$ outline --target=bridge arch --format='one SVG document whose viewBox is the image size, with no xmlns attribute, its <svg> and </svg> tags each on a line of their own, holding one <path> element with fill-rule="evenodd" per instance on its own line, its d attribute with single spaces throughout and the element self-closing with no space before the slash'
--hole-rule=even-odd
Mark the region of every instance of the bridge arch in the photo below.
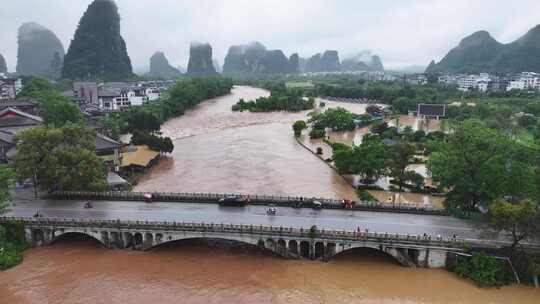
<svg viewBox="0 0 540 304">
<path fill-rule="evenodd" d="M 410 267 L 414 267 L 415 265 L 414 261 L 410 257 L 408 249 L 402 249 L 380 245 L 360 243 L 356 243 L 354 244 L 338 244 L 334 249 L 330 250 L 326 256 L 328 260 L 329 260 L 345 253 L 357 250 L 366 249 L 378 252 L 380 252 L 396 261 L 400 265 Z M 415 250 L 414 248 L 409 250 Z"/>
<path fill-rule="evenodd" d="M 51 240 L 47 243 L 49 244 L 53 244 L 58 241 L 66 238 L 70 236 L 77 236 L 86 238 L 94 240 L 101 245 L 105 247 L 109 247 L 108 246 L 101 238 L 99 234 L 77 231 L 55 231 L 52 236 Z"/>
<path fill-rule="evenodd" d="M 282 251 L 278 250 L 277 246 L 280 241 L 269 238 L 265 240 L 240 238 L 233 236 L 228 236 L 210 237 L 198 235 L 186 236 L 177 236 L 165 237 L 162 235 L 159 237 L 153 237 L 154 241 L 151 246 L 144 246 L 141 250 L 147 251 L 151 251 L 159 248 L 165 246 L 176 243 L 181 243 L 182 241 L 197 240 L 218 240 L 236 243 L 239 244 L 247 245 L 252 248 L 261 249 L 265 251 L 270 252 L 278 256 L 283 257 L 287 257 L 286 251 Z M 161 239 L 161 243 L 157 241 Z"/>
</svg>

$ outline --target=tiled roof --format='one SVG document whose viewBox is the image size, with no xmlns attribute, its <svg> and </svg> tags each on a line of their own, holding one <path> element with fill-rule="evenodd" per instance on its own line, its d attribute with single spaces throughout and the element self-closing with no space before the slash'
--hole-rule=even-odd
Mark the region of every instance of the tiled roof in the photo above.
<svg viewBox="0 0 540 304">
<path fill-rule="evenodd" d="M 113 149 L 120 147 L 122 144 L 117 141 L 106 136 L 98 133 L 96 137 L 95 145 L 96 147 L 96 151 L 110 150 Z"/>
<path fill-rule="evenodd" d="M 2 141 L 6 143 L 13 144 L 14 144 L 13 140 L 14 134 L 12 133 L 1 130 L 0 131 L 0 141 Z"/>
<path fill-rule="evenodd" d="M 41 117 L 30 114 L 11 107 L 9 107 L 0 111 L 0 127 L 28 126 L 41 124 L 43 121 Z M 14 115 L 7 116 L 8 113 L 13 113 Z"/>
</svg>

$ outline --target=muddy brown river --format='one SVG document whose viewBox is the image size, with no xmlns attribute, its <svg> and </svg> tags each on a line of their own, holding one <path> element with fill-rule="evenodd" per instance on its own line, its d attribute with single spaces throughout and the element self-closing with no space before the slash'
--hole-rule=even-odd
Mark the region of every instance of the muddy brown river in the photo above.
<svg viewBox="0 0 540 304">
<path fill-rule="evenodd" d="M 0 274 L 0 304 L 67 304 L 186 303 L 336 303 L 397 304 L 452 303 L 475 304 L 540 303 L 540 290 L 526 287 L 507 287 L 500 289 L 483 289 L 444 270 L 402 268 L 391 258 L 380 253 L 368 251 L 354 251 L 338 256 L 329 263 L 287 260 L 247 247 L 190 241 L 177 243 L 148 252 L 104 249 L 92 240 L 71 239 L 60 241 L 50 246 L 27 250 L 21 265 Z M 192 192 L 233 192 L 336 197 L 354 197 L 354 190 L 328 166 L 294 141 L 290 124 L 296 120 L 305 118 L 305 113 L 232 113 L 229 108 L 241 97 L 247 100 L 266 95 L 267 91 L 245 87 L 236 87 L 232 94 L 203 103 L 182 117 L 167 122 L 163 127 L 164 134 L 175 138 L 175 151 L 169 158 L 164 159 L 145 176 L 135 190 L 152 190 Z M 346 105 L 351 111 L 363 111 L 362 105 Z"/>
<path fill-rule="evenodd" d="M 540 290 L 527 287 L 505 287 L 501 289 L 484 289 L 443 270 L 417 269 L 401 267 L 389 257 L 370 251 L 354 251 L 337 257 L 329 263 L 286 260 L 250 248 L 222 245 L 218 246 L 193 242 L 179 243 L 147 252 L 120 250 L 111 250 L 100 247 L 96 241 L 64 240 L 50 246 L 33 249 L 26 252 L 24 262 L 15 268 L 0 273 L 0 304 L 136 304 L 158 303 L 162 304 L 223 303 L 331 303 L 400 304 L 449 303 L 474 304 L 486 303 L 501 304 L 517 303 L 524 304 L 538 304 L 540 299 Z"/>
</svg>

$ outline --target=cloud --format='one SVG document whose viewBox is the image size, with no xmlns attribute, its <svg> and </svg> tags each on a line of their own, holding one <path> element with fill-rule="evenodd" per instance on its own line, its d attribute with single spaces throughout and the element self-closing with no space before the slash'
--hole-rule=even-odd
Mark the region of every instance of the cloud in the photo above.
<svg viewBox="0 0 540 304">
<path fill-rule="evenodd" d="M 426 64 L 432 59 L 439 59 L 465 36 L 482 29 L 490 31 L 495 38 L 502 42 L 512 41 L 537 24 L 540 19 L 540 0 L 518 0 L 510 2 L 505 0 L 382 0 L 378 1 L 342 0 L 198 0 L 116 0 L 121 16 L 122 33 L 127 43 L 130 56 L 135 67 L 147 67 L 150 56 L 157 50 L 163 51 L 172 64 L 186 66 L 189 54 L 189 46 L 192 41 L 208 42 L 212 45 L 215 56 L 221 63 L 230 45 L 247 43 L 256 39 L 270 49 L 282 49 L 287 55 L 297 51 L 304 57 L 327 49 L 336 49 L 343 55 L 369 49 L 380 55 L 387 66 L 402 66 L 416 64 Z M 16 63 L 17 41 L 17 28 L 24 22 L 35 21 L 53 30 L 59 37 L 67 49 L 79 20 L 91 0 L 19 0 L 3 6 L 0 15 L 2 22 L 0 29 L 0 52 L 6 57 L 10 71 L 14 70 Z"/>
</svg>

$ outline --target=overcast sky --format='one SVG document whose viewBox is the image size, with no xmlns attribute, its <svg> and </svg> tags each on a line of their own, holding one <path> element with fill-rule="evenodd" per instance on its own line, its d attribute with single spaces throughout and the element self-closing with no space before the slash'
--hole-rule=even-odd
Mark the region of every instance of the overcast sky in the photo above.
<svg viewBox="0 0 540 304">
<path fill-rule="evenodd" d="M 121 17 L 121 28 L 134 68 L 146 68 L 150 57 L 156 50 L 163 50 L 172 64 L 186 66 L 189 53 L 189 44 L 193 41 L 209 42 L 213 47 L 214 55 L 221 64 L 230 44 L 243 44 L 257 39 L 269 49 L 282 49 L 287 56 L 296 51 L 305 57 L 327 49 L 337 49 L 342 58 L 357 51 L 368 49 L 381 56 L 384 64 L 388 67 L 415 65 L 427 65 L 431 59 L 440 59 L 465 36 L 477 30 L 488 30 L 499 42 L 509 42 L 524 34 L 527 30 L 540 23 L 540 0 L 379 0 L 375 1 L 351 0 L 116 0 Z M 52 29 L 64 44 L 66 52 L 80 18 L 92 0 L 17 0 L 2 4 L 0 11 L 0 53 L 6 57 L 9 70 L 13 71 L 16 65 L 17 29 L 23 22 L 34 21 Z"/>
</svg>

